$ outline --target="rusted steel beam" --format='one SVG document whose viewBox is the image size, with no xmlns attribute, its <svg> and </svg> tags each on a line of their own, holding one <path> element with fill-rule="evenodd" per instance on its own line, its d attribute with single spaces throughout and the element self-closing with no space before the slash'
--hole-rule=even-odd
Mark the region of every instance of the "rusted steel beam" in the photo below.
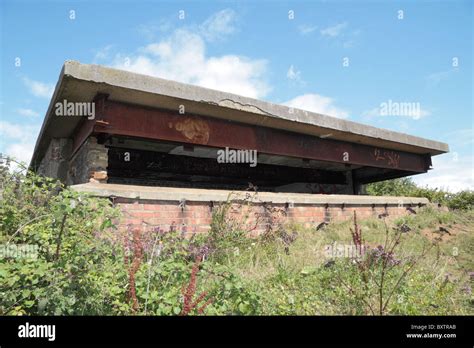
<svg viewBox="0 0 474 348">
<path fill-rule="evenodd" d="M 429 163 L 426 156 L 410 153 L 318 137 L 258 126 L 243 124 L 211 118 L 163 110 L 148 108 L 105 100 L 99 119 L 94 123 L 94 132 L 170 141 L 187 144 L 203 145 L 220 148 L 228 147 L 238 149 L 247 149 L 256 150 L 260 153 L 287 156 L 331 162 L 410 171 L 419 173 L 426 172 L 429 168 Z"/>
</svg>

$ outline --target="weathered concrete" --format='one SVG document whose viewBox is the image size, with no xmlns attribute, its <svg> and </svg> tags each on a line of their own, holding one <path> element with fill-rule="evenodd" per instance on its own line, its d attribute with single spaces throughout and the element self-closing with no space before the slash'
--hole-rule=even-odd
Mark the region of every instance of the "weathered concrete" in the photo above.
<svg viewBox="0 0 474 348">
<path fill-rule="evenodd" d="M 70 139 L 58 138 L 52 138 L 45 155 L 42 159 L 40 165 L 38 169 L 38 173 L 45 176 L 50 177 L 57 178 L 63 182 L 67 182 L 68 170 L 68 160 L 71 154 L 72 145 L 72 141 Z"/>
<path fill-rule="evenodd" d="M 51 138 L 68 138 L 82 119 L 78 117 L 54 117 L 54 106 L 56 102 L 66 100 L 73 102 L 91 102 L 98 92 L 108 94 L 111 100 L 151 107 L 177 110 L 184 104 L 186 112 L 290 131 L 317 136 L 329 136 L 333 139 L 416 153 L 436 155 L 450 151 L 447 144 L 332 117 L 227 93 L 157 78 L 99 66 L 82 64 L 72 61 L 67 61 L 62 70 L 36 145 L 31 164 L 35 169 L 44 156 Z"/>
<path fill-rule="evenodd" d="M 239 191 L 162 187 L 155 187 L 111 184 L 93 183 L 72 185 L 71 188 L 80 192 L 86 192 L 99 197 L 118 197 L 131 199 L 148 200 L 179 201 L 184 200 L 198 202 L 226 202 L 232 192 L 232 197 L 246 197 L 247 191 Z M 425 205 L 429 203 L 427 198 L 410 197 L 374 196 L 350 195 L 328 195 L 320 194 L 259 192 L 257 196 L 249 195 L 249 201 L 252 202 L 291 203 L 299 204 L 362 205 L 366 206 L 377 205 Z"/>
</svg>

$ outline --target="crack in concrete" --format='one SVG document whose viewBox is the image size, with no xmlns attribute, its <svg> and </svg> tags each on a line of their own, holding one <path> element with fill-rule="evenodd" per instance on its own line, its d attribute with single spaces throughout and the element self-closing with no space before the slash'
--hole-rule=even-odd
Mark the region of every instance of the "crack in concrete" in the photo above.
<svg viewBox="0 0 474 348">
<path fill-rule="evenodd" d="M 217 102 L 204 100 L 200 100 L 200 102 L 204 102 L 208 104 L 219 106 L 224 106 L 220 103 L 227 101 L 229 101 L 235 104 L 239 105 L 243 107 L 248 107 L 256 109 L 260 111 L 264 114 L 268 116 L 277 117 L 275 118 L 280 118 L 280 117 L 274 114 L 270 113 L 255 105 L 246 103 L 242 103 L 238 101 L 229 98 L 225 98 L 220 100 Z M 250 111 L 248 110 L 243 110 L 246 111 Z"/>
</svg>

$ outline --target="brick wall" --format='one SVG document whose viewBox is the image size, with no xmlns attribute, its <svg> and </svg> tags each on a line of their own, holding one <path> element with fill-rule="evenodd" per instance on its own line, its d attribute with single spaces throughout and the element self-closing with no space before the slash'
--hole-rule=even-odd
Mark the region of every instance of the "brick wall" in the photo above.
<svg viewBox="0 0 474 348">
<path fill-rule="evenodd" d="M 115 202 L 122 209 L 123 217 L 119 224 L 123 227 L 129 225 L 136 227 L 141 227 L 144 223 L 150 227 L 160 227 L 167 230 L 173 225 L 182 230 L 199 233 L 208 231 L 211 221 L 211 206 L 202 202 L 187 202 L 183 205 L 178 201 L 151 201 L 133 200 L 117 198 Z"/>
<path fill-rule="evenodd" d="M 322 222 L 352 220 L 354 209 L 360 219 L 389 214 L 387 218 L 392 218 L 410 214 L 409 209 L 417 210 L 419 206 L 401 205 L 354 205 L 332 204 L 290 204 L 260 203 L 248 205 L 234 201 L 227 212 L 227 216 L 241 222 L 247 231 L 254 235 L 261 233 L 271 226 L 275 226 L 289 222 L 299 223 L 308 228 L 315 227 Z M 120 222 L 120 227 L 125 228 L 130 225 L 133 227 L 146 228 L 160 227 L 166 230 L 173 226 L 189 235 L 196 233 L 204 233 L 209 230 L 212 218 L 212 212 L 219 208 L 219 203 L 207 202 L 148 200 L 116 198 L 114 202 L 120 207 L 123 213 L 123 218 Z"/>
</svg>

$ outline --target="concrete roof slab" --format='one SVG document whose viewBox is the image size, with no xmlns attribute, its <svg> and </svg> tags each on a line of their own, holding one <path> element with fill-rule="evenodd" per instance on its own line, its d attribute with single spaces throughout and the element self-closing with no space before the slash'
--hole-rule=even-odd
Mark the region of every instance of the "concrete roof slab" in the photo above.
<svg viewBox="0 0 474 348">
<path fill-rule="evenodd" d="M 219 91 L 196 86 L 96 65 L 82 64 L 75 61 L 66 61 L 63 67 L 37 141 L 32 161 L 32 167 L 42 158 L 51 138 L 58 137 L 70 137 L 80 120 L 80 117 L 54 117 L 54 106 L 58 101 L 91 102 L 98 93 L 108 94 L 110 100 L 156 108 L 178 110 L 180 105 L 185 105 L 187 113 L 202 115 L 273 128 L 317 136 L 331 135 L 331 139 L 340 140 L 415 153 L 436 155 L 450 151 L 448 145 L 444 143 L 409 135 L 320 114 Z"/>
</svg>

